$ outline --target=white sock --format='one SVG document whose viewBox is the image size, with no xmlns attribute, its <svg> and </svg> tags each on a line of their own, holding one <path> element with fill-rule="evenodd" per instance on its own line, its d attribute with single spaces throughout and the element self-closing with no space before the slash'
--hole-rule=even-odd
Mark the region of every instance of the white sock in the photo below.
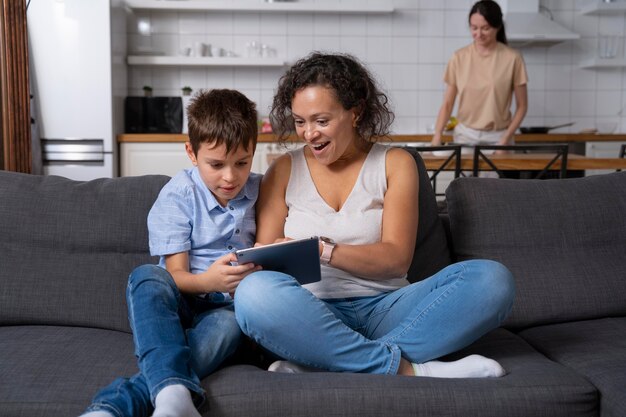
<svg viewBox="0 0 626 417">
<path fill-rule="evenodd" d="M 319 372 L 323 370 L 316 368 L 308 367 L 291 362 L 287 361 L 275 361 L 268 367 L 268 371 L 272 372 L 285 373 L 298 373 L 315 372 Z"/>
<path fill-rule="evenodd" d="M 99 411 L 101 410 L 97 411 L 90 412 L 83 414 L 80 416 L 78 417 L 114 417 L 113 414 L 110 413 L 105 411 Z"/>
<path fill-rule="evenodd" d="M 431 361 L 420 364 L 413 363 L 412 365 L 416 376 L 434 377 L 441 378 L 474 378 L 497 377 L 503 376 L 506 372 L 499 363 L 494 360 L 478 355 L 471 355 L 456 361 L 450 362 Z"/>
<path fill-rule="evenodd" d="M 190 391 L 183 384 L 176 384 L 167 386 L 160 391 L 155 398 L 155 410 L 152 417 L 201 417 L 193 403 Z"/>
</svg>

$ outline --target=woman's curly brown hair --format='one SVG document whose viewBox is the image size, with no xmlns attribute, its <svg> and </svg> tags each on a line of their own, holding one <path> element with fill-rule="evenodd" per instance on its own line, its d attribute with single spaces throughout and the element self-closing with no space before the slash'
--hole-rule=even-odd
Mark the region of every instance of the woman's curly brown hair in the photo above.
<svg viewBox="0 0 626 417">
<path fill-rule="evenodd" d="M 346 54 L 326 54 L 318 52 L 313 52 L 308 56 L 297 61 L 280 79 L 277 91 L 274 97 L 270 116 L 270 120 L 274 131 L 280 141 L 285 141 L 294 130 L 294 121 L 291 110 L 291 106 L 294 95 L 302 89 L 311 86 L 324 86 L 333 90 L 338 100 L 346 110 L 357 108 L 359 112 L 356 129 L 360 137 L 367 141 L 372 141 L 377 138 L 387 136 L 391 125 L 394 119 L 394 113 L 390 110 L 388 97 L 379 88 L 376 82 L 367 69 L 353 56 Z"/>
</svg>

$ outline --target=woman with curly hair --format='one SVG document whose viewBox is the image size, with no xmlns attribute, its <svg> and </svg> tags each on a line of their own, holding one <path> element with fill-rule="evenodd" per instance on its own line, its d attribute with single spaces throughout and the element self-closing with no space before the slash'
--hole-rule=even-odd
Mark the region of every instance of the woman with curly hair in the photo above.
<svg viewBox="0 0 626 417">
<path fill-rule="evenodd" d="M 237 288 L 235 298 L 236 318 L 245 334 L 282 359 L 270 365 L 270 371 L 293 372 L 317 369 L 334 371 L 445 377 L 496 377 L 504 374 L 502 366 L 490 359 L 475 354 L 450 363 L 434 360 L 464 347 L 500 324 L 511 309 L 514 291 L 512 276 L 504 266 L 492 261 L 474 260 L 451 265 L 428 279 L 410 284 L 407 275 L 415 247 L 418 219 L 418 172 L 413 156 L 404 150 L 374 143 L 376 138 L 387 135 L 393 119 L 386 97 L 364 66 L 351 56 L 314 53 L 294 64 L 280 80 L 270 116 L 275 130 L 283 140 L 294 130 L 306 145 L 277 158 L 263 178 L 257 207 L 257 242 L 264 244 L 295 238 L 320 236 L 321 281 L 301 286 L 292 276 L 272 271 L 258 271 L 247 276 Z"/>
</svg>

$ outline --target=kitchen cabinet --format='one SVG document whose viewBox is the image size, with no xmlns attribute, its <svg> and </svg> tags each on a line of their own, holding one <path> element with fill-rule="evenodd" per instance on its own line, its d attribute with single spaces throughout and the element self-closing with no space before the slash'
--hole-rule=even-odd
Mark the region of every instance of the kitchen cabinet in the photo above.
<svg viewBox="0 0 626 417">
<path fill-rule="evenodd" d="M 193 166 L 186 154 L 184 143 L 177 142 L 175 143 L 120 143 L 120 176 L 133 176 L 157 174 L 172 176 L 181 170 Z"/>
<path fill-rule="evenodd" d="M 586 145 L 585 155 L 588 156 L 598 158 L 615 158 L 619 157 L 619 154 L 622 143 L 616 142 L 587 142 Z M 614 172 L 614 170 L 587 170 L 585 175 L 594 175 L 603 174 L 607 173 Z"/>
<path fill-rule="evenodd" d="M 158 174 L 173 176 L 181 170 L 193 166 L 185 153 L 184 142 L 120 142 L 120 176 L 132 176 Z M 267 142 L 258 143 L 252 165 L 252 172 L 264 173 L 274 159 L 289 150 L 302 145 L 298 143 L 285 147 L 276 143 Z"/>
</svg>

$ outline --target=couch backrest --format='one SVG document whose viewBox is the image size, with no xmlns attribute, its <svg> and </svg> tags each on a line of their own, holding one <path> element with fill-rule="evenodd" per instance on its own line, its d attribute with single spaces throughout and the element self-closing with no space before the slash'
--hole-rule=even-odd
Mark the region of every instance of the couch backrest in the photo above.
<svg viewBox="0 0 626 417">
<path fill-rule="evenodd" d="M 508 327 L 518 328 L 542 324 L 626 315 L 626 172 L 561 180 L 516 180 L 477 178 L 461 178 L 452 182 L 446 192 L 454 254 L 458 260 L 485 258 L 500 261 L 512 271 L 516 282 L 516 297 L 512 313 L 506 323 Z"/>
<path fill-rule="evenodd" d="M 0 171 L 0 325 L 39 324 L 84 326 L 129 331 L 125 294 L 128 275 L 136 266 L 157 260 L 149 256 L 146 219 L 149 210 L 161 188 L 170 179 L 165 176 L 130 177 L 79 182 L 56 176 L 39 176 Z"/>
<path fill-rule="evenodd" d="M 418 230 L 414 255 L 408 274 L 409 281 L 414 282 L 427 278 L 446 266 L 450 264 L 450 253 L 444 228 L 438 213 L 436 197 L 423 161 L 418 152 L 410 147 L 406 147 L 405 149 L 412 154 L 417 164 L 419 176 L 419 200 L 418 205 L 419 211 Z"/>
</svg>

